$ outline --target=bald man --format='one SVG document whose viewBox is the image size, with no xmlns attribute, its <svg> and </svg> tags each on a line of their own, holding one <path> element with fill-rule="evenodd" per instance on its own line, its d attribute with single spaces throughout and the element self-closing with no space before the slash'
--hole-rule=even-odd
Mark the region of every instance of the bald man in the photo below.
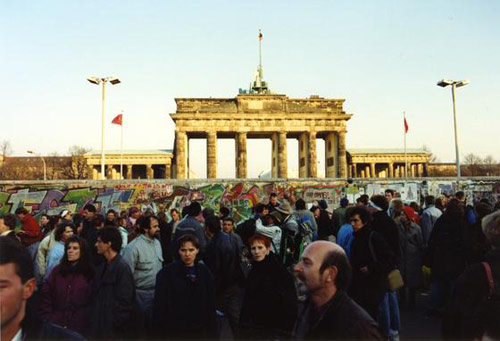
<svg viewBox="0 0 500 341">
<path fill-rule="evenodd" d="M 317 241 L 310 244 L 304 251 L 300 262 L 294 267 L 294 271 L 299 279 L 303 282 L 309 293 L 303 313 L 298 322 L 295 333 L 297 339 L 351 339 L 382 340 L 377 323 L 354 301 L 346 293 L 351 276 L 351 267 L 345 253 L 341 247 L 328 241 Z"/>
</svg>

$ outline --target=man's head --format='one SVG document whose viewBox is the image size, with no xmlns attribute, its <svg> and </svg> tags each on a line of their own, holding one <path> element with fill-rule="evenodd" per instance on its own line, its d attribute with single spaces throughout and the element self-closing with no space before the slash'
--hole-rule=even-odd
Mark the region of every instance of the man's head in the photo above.
<svg viewBox="0 0 500 341">
<path fill-rule="evenodd" d="M 180 219 L 180 215 L 179 211 L 175 208 L 173 208 L 170 210 L 170 214 L 172 218 L 174 221 L 178 221 Z"/>
<path fill-rule="evenodd" d="M 298 199 L 295 204 L 295 209 L 298 210 L 305 210 L 306 208 L 306 204 L 304 200 L 302 199 Z"/>
<path fill-rule="evenodd" d="M 466 197 L 464 192 L 462 191 L 457 191 L 455 194 L 455 198 L 462 202 L 465 202 L 466 201 Z"/>
<path fill-rule="evenodd" d="M 385 197 L 381 195 L 373 195 L 370 199 L 370 201 L 382 210 L 386 212 L 389 206 L 389 201 L 387 201 L 387 196 Z"/>
<path fill-rule="evenodd" d="M 425 203 L 426 207 L 429 207 L 435 205 L 435 201 L 436 201 L 435 197 L 433 195 L 429 195 L 425 197 Z"/>
<path fill-rule="evenodd" d="M 105 227 L 97 231 L 97 240 L 96 245 L 97 253 L 103 255 L 111 250 L 117 253 L 120 253 L 122 246 L 122 238 L 120 233 L 116 227 Z"/>
<path fill-rule="evenodd" d="M 8 230 L 14 230 L 16 226 L 16 219 L 14 215 L 10 214 L 6 214 L 0 217 L 0 233 L 2 233 Z"/>
<path fill-rule="evenodd" d="M 276 193 L 271 193 L 269 199 L 270 204 L 273 206 L 277 206 L 278 204 L 278 197 Z"/>
<path fill-rule="evenodd" d="M 105 220 L 103 215 L 101 214 L 95 214 L 93 217 L 92 221 L 94 226 L 99 229 L 100 228 L 104 227 L 104 224 Z"/>
<path fill-rule="evenodd" d="M 97 210 L 95 206 L 91 204 L 87 204 L 84 208 L 83 213 L 85 220 L 89 221 L 92 220 L 92 219 L 96 213 Z"/>
<path fill-rule="evenodd" d="M 261 217 L 265 216 L 268 212 L 268 211 L 267 207 L 263 204 L 262 203 L 258 203 L 254 208 L 254 213 L 260 216 Z"/>
<path fill-rule="evenodd" d="M 358 198 L 356 200 L 356 205 L 359 206 L 367 206 L 369 201 L 369 196 L 367 194 L 363 194 Z"/>
<path fill-rule="evenodd" d="M 230 216 L 231 212 L 229 208 L 224 206 L 221 206 L 219 212 L 219 216 L 222 220 L 223 219 Z"/>
<path fill-rule="evenodd" d="M 202 209 L 200 203 L 196 201 L 193 201 L 189 206 L 188 215 L 192 217 L 198 217 L 201 212 Z"/>
<path fill-rule="evenodd" d="M 325 241 L 316 241 L 307 246 L 302 255 L 301 260 L 294 268 L 298 278 L 304 283 L 310 293 L 313 294 L 325 290 L 335 289 L 332 294 L 337 290 L 347 291 L 351 276 L 351 267 L 345 253 L 341 247 L 333 243 Z"/>
<path fill-rule="evenodd" d="M 141 211 L 136 207 L 130 207 L 130 208 L 128 213 L 130 218 L 137 219 L 140 217 L 141 213 Z"/>
<path fill-rule="evenodd" d="M 157 217 L 153 216 L 143 216 L 138 219 L 139 230 L 142 235 L 143 233 L 146 237 L 153 238 L 159 233 L 159 222 Z"/>
<path fill-rule="evenodd" d="M 384 193 L 385 193 L 385 198 L 387 202 L 390 202 L 395 196 L 395 191 L 391 189 L 386 189 Z"/>
<path fill-rule="evenodd" d="M 20 207 L 15 210 L 15 214 L 18 218 L 22 220 L 27 213 L 28 215 L 28 211 L 24 207 Z"/>
<path fill-rule="evenodd" d="M 106 220 L 110 222 L 115 220 L 117 216 L 116 210 L 115 212 L 113 209 L 111 209 L 107 211 L 106 216 Z"/>
<path fill-rule="evenodd" d="M 11 238 L 5 237 L 0 237 L 0 312 L 2 337 L 7 330 L 19 327 L 25 315 L 26 302 L 32 295 L 36 287 L 33 270 L 33 263 L 28 251 L 19 243 Z"/>
<path fill-rule="evenodd" d="M 349 205 L 349 201 L 348 199 L 344 197 L 344 199 L 343 197 L 340 201 L 340 207 L 344 208 L 348 206 Z"/>
<path fill-rule="evenodd" d="M 359 230 L 369 223 L 371 218 L 369 212 L 363 207 L 355 207 L 349 211 L 348 214 L 348 220 L 352 227 L 353 227 L 354 231 L 358 231 Z"/>
<path fill-rule="evenodd" d="M 234 221 L 232 218 L 228 217 L 227 217 L 222 220 L 222 226 L 223 232 L 228 233 L 228 234 L 233 232 L 234 226 Z"/>
<path fill-rule="evenodd" d="M 203 218 L 206 220 L 208 217 L 216 215 L 215 214 L 215 212 L 213 208 L 209 207 L 205 207 L 204 209 L 203 207 L 202 214 Z"/>
<path fill-rule="evenodd" d="M 214 236 L 215 234 L 221 230 L 221 226 L 220 219 L 216 216 L 210 216 L 205 220 L 205 224 L 206 234 L 210 237 Z"/>
</svg>

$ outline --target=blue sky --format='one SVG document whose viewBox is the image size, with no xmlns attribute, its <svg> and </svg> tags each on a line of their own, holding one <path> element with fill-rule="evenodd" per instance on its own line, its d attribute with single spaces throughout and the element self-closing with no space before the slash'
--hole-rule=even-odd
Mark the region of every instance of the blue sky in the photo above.
<svg viewBox="0 0 500 341">
<path fill-rule="evenodd" d="M 0 3 L 0 68 L 3 80 L 0 84 L 0 140 L 7 139 L 11 142 L 15 155 L 26 155 L 26 150 L 33 149 L 44 154 L 55 152 L 65 154 L 71 144 L 100 149 L 101 119 L 100 88 L 87 82 L 85 77 L 117 75 L 123 84 L 108 87 L 106 145 L 108 149 L 119 149 L 119 128 L 108 123 L 123 109 L 125 116 L 125 149 L 173 148 L 174 126 L 168 114 L 175 111 L 174 97 L 234 97 L 240 87 L 247 87 L 253 77 L 258 61 L 258 28 L 264 29 L 263 58 L 265 77 L 274 91 L 293 97 L 307 97 L 314 94 L 330 98 L 346 98 L 344 109 L 355 116 L 348 122 L 347 147 L 402 147 L 402 112 L 406 111 L 409 124 L 408 147 L 420 147 L 425 144 L 443 161 L 454 161 L 454 148 L 451 91 L 434 85 L 441 78 L 470 79 L 471 84 L 457 90 L 458 127 L 461 156 L 473 152 L 483 157 L 489 154 L 499 160 L 498 110 L 500 43 L 500 2 L 494 1 L 121 1 L 21 1 L 5 0 Z M 255 175 L 270 165 L 270 141 L 250 141 L 249 146 L 249 175 Z M 219 168 L 223 177 L 234 174 L 234 147 L 230 141 L 219 143 Z M 191 143 L 192 168 L 198 174 L 204 173 L 205 152 L 203 140 Z M 289 140 L 290 162 L 294 165 L 296 144 Z"/>
</svg>

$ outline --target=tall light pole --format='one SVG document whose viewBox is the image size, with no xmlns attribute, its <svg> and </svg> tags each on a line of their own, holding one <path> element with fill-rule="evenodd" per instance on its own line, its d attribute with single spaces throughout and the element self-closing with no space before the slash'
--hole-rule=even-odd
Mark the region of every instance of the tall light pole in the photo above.
<svg viewBox="0 0 500 341">
<path fill-rule="evenodd" d="M 108 81 L 114 85 L 122 82 L 116 77 L 108 77 L 104 78 L 94 77 L 88 77 L 87 80 L 92 83 L 97 85 L 102 84 L 102 125 L 101 148 L 101 180 L 106 180 L 105 159 L 104 147 L 105 125 L 105 101 L 106 97 L 105 86 Z"/>
<path fill-rule="evenodd" d="M 469 80 L 458 80 L 443 79 L 437 83 L 438 86 L 445 87 L 451 85 L 452 87 L 453 114 L 454 118 L 454 128 L 455 144 L 456 158 L 457 176 L 458 180 L 461 176 L 460 163 L 459 154 L 458 139 L 457 128 L 456 107 L 455 92 L 455 88 L 464 86 L 470 83 Z"/>
<path fill-rule="evenodd" d="M 47 174 L 46 169 L 46 163 L 43 157 L 39 154 L 34 152 L 35 151 L 29 150 L 28 149 L 27 153 L 32 154 L 36 156 L 40 157 L 43 163 L 43 167 L 44 181 L 48 180 L 46 175 Z"/>
</svg>

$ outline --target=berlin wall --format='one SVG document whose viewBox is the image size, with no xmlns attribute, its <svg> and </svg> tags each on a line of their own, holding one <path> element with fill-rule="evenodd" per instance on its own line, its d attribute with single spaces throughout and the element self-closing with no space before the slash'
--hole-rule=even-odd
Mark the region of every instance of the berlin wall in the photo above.
<svg viewBox="0 0 500 341">
<path fill-rule="evenodd" d="M 156 212 L 175 208 L 179 209 L 193 201 L 200 201 L 203 207 L 211 207 L 217 210 L 221 206 L 231 207 L 233 218 L 237 221 L 250 217 L 252 207 L 259 202 L 266 202 L 270 193 L 275 192 L 280 197 L 291 196 L 304 199 L 309 205 L 322 199 L 326 200 L 330 210 L 337 207 L 341 198 L 346 196 L 351 203 L 362 194 L 381 194 L 388 188 L 396 190 L 404 200 L 420 202 L 421 196 L 429 195 L 451 194 L 462 189 L 466 194 L 469 203 L 486 197 L 493 204 L 500 200 L 500 177 L 495 178 L 484 178 L 464 179 L 457 183 L 456 179 L 444 178 L 433 178 L 405 180 L 370 180 L 366 179 L 342 180 L 313 179 L 303 180 L 282 179 L 256 180 L 177 180 L 73 181 L 9 181 L 0 182 L 0 214 L 13 213 L 19 207 L 25 206 L 38 219 L 42 213 L 57 214 L 65 208 L 77 213 L 87 204 L 92 203 L 103 213 L 110 209 L 120 211 L 135 206 L 144 211 L 149 208 Z"/>
</svg>

